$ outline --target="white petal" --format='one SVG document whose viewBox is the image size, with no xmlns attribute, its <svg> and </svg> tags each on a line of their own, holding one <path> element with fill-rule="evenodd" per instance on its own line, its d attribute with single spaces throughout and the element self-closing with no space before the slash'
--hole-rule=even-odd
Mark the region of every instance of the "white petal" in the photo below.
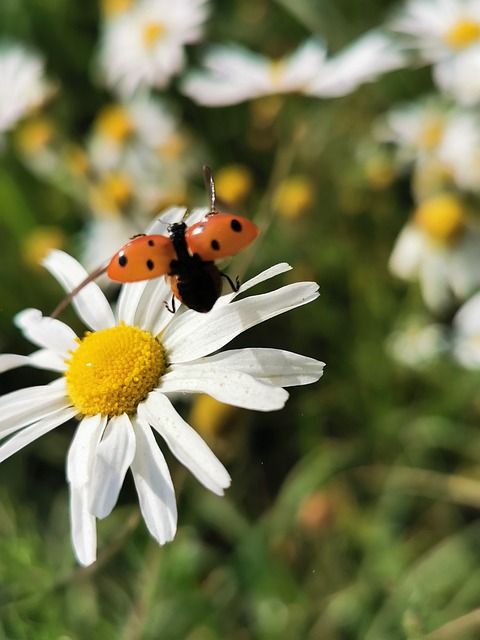
<svg viewBox="0 0 480 640">
<path fill-rule="evenodd" d="M 186 207 L 173 206 L 165 210 L 161 214 L 147 229 L 146 233 L 149 235 L 167 235 L 167 229 L 168 225 L 182 220 L 186 212 Z"/>
<path fill-rule="evenodd" d="M 172 292 L 169 283 L 162 278 L 155 280 L 155 286 L 146 292 L 147 304 L 144 304 L 142 311 L 142 322 L 141 327 L 155 336 L 159 334 L 172 319 L 172 314 L 166 307 L 165 302 L 170 303 Z M 177 311 L 181 306 L 180 301 L 176 300 L 175 304 Z"/>
<path fill-rule="evenodd" d="M 98 518 L 104 518 L 110 514 L 115 505 L 127 471 L 135 455 L 135 436 L 131 422 L 126 413 L 120 416 L 111 418 L 104 432 L 104 436 L 96 448 L 89 485 L 89 511 Z"/>
<path fill-rule="evenodd" d="M 414 224 L 408 223 L 401 231 L 396 241 L 391 255 L 389 261 L 389 268 L 392 273 L 398 277 L 407 280 L 415 280 L 418 275 L 422 257 L 426 243 L 425 236 Z"/>
<path fill-rule="evenodd" d="M 0 373 L 16 368 L 24 366 L 31 365 L 30 357 L 28 356 L 13 354 L 0 354 Z"/>
<path fill-rule="evenodd" d="M 154 437 L 149 425 L 142 420 L 135 418 L 134 427 L 137 443 L 136 453 L 131 468 L 139 499 L 140 508 L 147 527 L 149 531 L 159 544 L 164 544 L 174 538 L 177 524 L 177 510 L 174 489 L 168 468 L 163 455 Z"/>
<path fill-rule="evenodd" d="M 40 349 L 29 355 L 30 362 L 29 365 L 37 368 L 59 372 L 65 372 L 68 368 L 67 360 L 57 353 L 48 349 Z"/>
<path fill-rule="evenodd" d="M 77 334 L 67 325 L 59 320 L 49 317 L 44 317 L 40 311 L 36 309 L 30 308 L 22 311 L 15 316 L 15 323 L 23 332 L 27 339 L 38 346 L 46 348 L 53 351 L 64 358 L 69 357 L 69 352 L 77 347 L 75 340 Z"/>
<path fill-rule="evenodd" d="M 318 296 L 318 285 L 313 282 L 301 282 L 288 285 L 269 293 L 254 296 L 223 306 L 217 306 L 210 313 L 201 315 L 193 311 L 188 311 L 172 321 L 163 334 L 162 341 L 168 353 L 172 363 L 188 362 L 209 354 L 221 348 L 235 337 L 249 328 L 280 314 L 315 300 Z"/>
<path fill-rule="evenodd" d="M 170 449 L 180 462 L 185 465 L 202 484 L 216 494 L 223 495 L 223 490 L 230 485 L 230 477 L 225 468 L 196 431 L 189 426 L 178 414 L 168 399 L 162 394 L 158 392 L 151 392 L 146 401 L 138 405 L 138 415 L 154 427 L 166 441 Z"/>
<path fill-rule="evenodd" d="M 315 382 L 322 376 L 325 363 L 311 358 L 287 351 L 267 348 L 244 348 L 242 349 L 232 350 L 206 357 L 198 361 L 198 366 L 208 365 L 245 373 L 257 379 L 279 387 L 283 387 L 310 384 Z M 197 367 L 197 362 L 188 363 L 188 367 Z"/>
<path fill-rule="evenodd" d="M 77 412 L 75 408 L 66 408 L 57 412 L 53 416 L 42 419 L 28 427 L 24 428 L 21 432 L 13 436 L 4 444 L 0 448 L 0 463 L 29 444 L 50 431 L 74 417 Z"/>
<path fill-rule="evenodd" d="M 87 326 L 96 331 L 115 326 L 115 321 L 113 313 L 107 300 L 97 283 L 91 282 L 75 295 L 72 303 L 81 319 Z M 43 261 L 44 265 L 57 280 L 65 290 L 69 293 L 85 279 L 88 275 L 84 268 L 72 257 L 62 251 L 52 250 Z"/>
<path fill-rule="evenodd" d="M 180 392 L 197 393 L 205 393 L 221 402 L 235 406 L 253 410 L 266 411 L 278 410 L 284 406 L 289 394 L 282 387 L 273 387 L 245 373 L 235 370 L 222 369 L 217 364 L 207 365 L 198 364 L 193 366 L 189 365 L 173 365 L 169 372 L 163 377 L 159 390 L 164 393 Z"/>
<path fill-rule="evenodd" d="M 71 407 L 71 403 L 66 395 L 66 391 L 60 386 L 45 385 L 43 386 L 23 389 L 7 394 L 0 399 L 0 437 L 2 438 L 26 426 Z"/>
<path fill-rule="evenodd" d="M 291 270 L 293 268 L 287 263 L 280 263 L 267 269 L 243 283 L 241 285 L 238 291 L 233 291 L 225 295 L 221 296 L 216 305 L 229 304 L 234 298 L 257 285 L 276 276 Z"/>
<path fill-rule="evenodd" d="M 143 295 L 148 282 L 149 281 L 140 281 L 142 282 L 127 283 L 122 286 L 119 297 L 117 307 L 117 317 L 119 322 L 123 322 L 128 325 L 135 326 L 135 317 L 140 300 Z"/>
<path fill-rule="evenodd" d="M 76 487 L 80 487 L 87 484 L 90 476 L 92 464 L 98 443 L 99 443 L 107 422 L 107 417 L 97 414 L 96 416 L 84 417 L 78 426 L 68 452 L 66 470 L 67 480 Z"/>
<path fill-rule="evenodd" d="M 97 543 L 96 530 L 96 519 L 88 511 L 88 503 L 87 486 L 79 487 L 70 484 L 70 511 L 71 533 L 72 542 L 75 554 L 79 563 L 84 566 L 90 566 L 96 559 L 96 547 Z"/>
</svg>

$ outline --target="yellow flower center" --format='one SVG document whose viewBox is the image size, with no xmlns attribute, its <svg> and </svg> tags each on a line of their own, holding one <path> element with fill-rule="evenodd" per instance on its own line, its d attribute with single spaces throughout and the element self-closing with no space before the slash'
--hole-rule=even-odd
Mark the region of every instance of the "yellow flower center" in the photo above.
<svg viewBox="0 0 480 640">
<path fill-rule="evenodd" d="M 104 14 L 108 17 L 112 17 L 120 14 L 124 12 L 130 8 L 133 4 L 133 0 L 102 0 L 101 5 L 102 10 Z"/>
<path fill-rule="evenodd" d="M 121 207 L 127 205 L 133 194 L 133 188 L 132 183 L 128 176 L 123 175 L 119 173 L 112 173 L 106 177 L 101 185 L 101 188 L 104 192 L 105 196 L 117 205 Z"/>
<path fill-rule="evenodd" d="M 445 34 L 444 38 L 447 45 L 454 49 L 464 49 L 480 39 L 480 24 L 470 19 L 464 19 L 459 21 Z"/>
<path fill-rule="evenodd" d="M 414 222 L 429 235 L 433 240 L 445 243 L 456 239 L 465 227 L 465 215 L 463 206 L 455 197 L 449 194 L 441 194 L 430 198 L 421 204 L 414 213 Z"/>
<path fill-rule="evenodd" d="M 314 199 L 314 190 L 313 186 L 307 177 L 300 175 L 287 177 L 280 183 L 274 193 L 273 200 L 274 207 L 282 217 L 289 219 L 297 218 L 307 211 L 312 204 Z"/>
<path fill-rule="evenodd" d="M 277 60 L 271 60 L 268 65 L 269 75 L 273 86 L 277 88 L 281 87 L 282 83 L 283 83 L 285 64 L 281 58 Z"/>
<path fill-rule="evenodd" d="M 118 143 L 122 143 L 132 134 L 134 127 L 132 120 L 126 112 L 124 108 L 119 105 L 109 105 L 102 110 L 98 116 L 96 121 L 95 126 L 100 135 L 107 137 Z"/>
<path fill-rule="evenodd" d="M 137 407 L 158 384 L 167 367 L 165 351 L 162 344 L 150 334 L 136 327 L 123 324 L 115 327 L 106 329 L 93 333 L 87 332 L 82 340 L 78 339 L 79 347 L 73 352 L 66 371 L 67 391 L 72 402 L 81 414 L 88 416 L 99 414 L 106 416 L 117 416 L 124 413 L 131 415 L 135 413 Z"/>
<path fill-rule="evenodd" d="M 215 180 L 217 193 L 221 200 L 224 200 L 229 203 L 235 203 L 244 200 L 249 194 L 253 187 L 253 177 L 250 171 L 245 167 L 241 165 L 229 165 L 221 168 L 216 172 Z"/>
<path fill-rule="evenodd" d="M 23 152 L 32 153 L 38 152 L 46 146 L 52 140 L 54 133 L 54 126 L 50 121 L 44 118 L 38 118 L 26 122 L 22 128 L 18 131 L 17 140 L 20 147 Z"/>
<path fill-rule="evenodd" d="M 422 148 L 427 149 L 431 149 L 439 144 L 442 136 L 443 130 L 443 125 L 441 121 L 432 119 L 420 132 L 417 139 L 418 145 Z"/>
<path fill-rule="evenodd" d="M 164 24 L 160 22 L 152 22 L 146 24 L 143 29 L 143 40 L 147 48 L 152 48 L 157 42 L 160 37 L 166 32 L 166 28 Z"/>
</svg>

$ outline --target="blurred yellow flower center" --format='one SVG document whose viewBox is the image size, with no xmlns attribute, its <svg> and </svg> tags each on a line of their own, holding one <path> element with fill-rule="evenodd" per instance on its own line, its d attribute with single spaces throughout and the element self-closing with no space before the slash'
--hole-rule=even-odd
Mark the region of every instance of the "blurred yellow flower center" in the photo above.
<svg viewBox="0 0 480 640">
<path fill-rule="evenodd" d="M 133 5 L 133 0 L 102 0 L 101 4 L 103 12 L 107 17 L 115 16 L 129 9 Z"/>
<path fill-rule="evenodd" d="M 440 142 L 443 130 L 443 124 L 438 119 L 437 121 L 432 119 L 420 132 L 417 141 L 420 147 L 426 149 L 430 149 L 438 145 Z"/>
<path fill-rule="evenodd" d="M 304 213 L 313 203 L 314 197 L 314 190 L 310 181 L 304 176 L 299 175 L 289 177 L 285 179 L 280 183 L 275 192 L 273 198 L 273 203 L 275 208 L 282 217 L 294 219 L 298 217 Z"/>
<path fill-rule="evenodd" d="M 442 242 L 448 242 L 456 239 L 464 228 L 465 224 L 465 217 L 464 210 L 460 202 L 456 198 L 449 194 L 442 194 L 434 197 L 427 200 L 418 207 L 414 215 L 414 222 L 421 228 L 434 240 Z"/>
<path fill-rule="evenodd" d="M 461 49 L 469 46 L 476 41 L 480 39 L 480 24 L 472 20 L 466 19 L 460 20 L 445 34 L 445 42 L 451 47 L 455 49 Z"/>
<path fill-rule="evenodd" d="M 154 46 L 159 38 L 166 32 L 166 28 L 164 24 L 160 22 L 152 22 L 145 25 L 143 29 L 143 40 L 148 49 Z"/>
<path fill-rule="evenodd" d="M 39 151 L 49 143 L 53 137 L 54 131 L 54 126 L 49 120 L 42 118 L 39 118 L 29 121 L 19 130 L 17 139 L 22 151 L 34 153 Z"/>
<path fill-rule="evenodd" d="M 87 332 L 82 340 L 78 339 L 79 347 L 73 352 L 66 371 L 67 391 L 72 402 L 81 414 L 89 416 L 99 414 L 106 416 L 116 416 L 125 413 L 129 415 L 134 414 L 138 406 L 157 385 L 166 368 L 166 360 L 165 351 L 161 343 L 150 334 L 136 327 L 121 324 L 95 333 Z"/>
<path fill-rule="evenodd" d="M 132 196 L 133 190 L 132 182 L 127 176 L 117 173 L 112 173 L 106 177 L 101 186 L 101 188 L 106 198 L 114 202 L 116 205 L 121 206 L 126 205 Z"/>
<path fill-rule="evenodd" d="M 110 105 L 102 110 L 98 116 L 96 122 L 96 128 L 99 134 L 120 143 L 124 142 L 128 136 L 132 133 L 134 127 L 131 119 L 122 106 L 118 105 Z"/>
<path fill-rule="evenodd" d="M 280 87 L 283 81 L 285 64 L 283 60 L 279 59 L 280 60 L 273 60 L 269 62 L 269 69 L 268 67 L 270 79 L 274 87 Z"/>
<path fill-rule="evenodd" d="M 216 189 L 217 193 L 222 200 L 235 203 L 246 198 L 251 191 L 253 186 L 253 178 L 251 173 L 246 167 L 239 165 L 229 165 L 218 170 L 216 176 Z"/>
</svg>

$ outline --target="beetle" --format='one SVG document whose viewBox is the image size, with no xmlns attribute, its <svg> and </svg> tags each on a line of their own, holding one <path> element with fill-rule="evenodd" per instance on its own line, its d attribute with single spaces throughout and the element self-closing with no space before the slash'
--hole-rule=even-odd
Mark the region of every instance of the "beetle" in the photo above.
<svg viewBox="0 0 480 640">
<path fill-rule="evenodd" d="M 168 310 L 175 313 L 175 298 L 194 311 L 202 313 L 210 311 L 220 296 L 222 288 L 222 278 L 226 279 L 234 292 L 240 288 L 238 278 L 234 283 L 227 274 L 221 272 L 215 264 L 215 260 L 232 256 L 253 242 L 259 231 L 257 226 L 246 218 L 226 213 L 221 213 L 216 210 L 216 194 L 213 176 L 210 167 L 203 167 L 205 181 L 210 197 L 210 210 L 203 219 L 189 227 L 184 221 L 171 224 L 167 228 L 168 236 L 158 235 L 140 235 L 133 238 L 116 253 L 106 266 L 96 271 L 77 287 L 70 295 L 55 311 L 55 316 L 67 304 L 81 288 L 104 272 L 113 281 L 124 283 L 153 279 L 163 275 L 169 278 L 172 294 L 170 307 L 166 302 Z"/>
</svg>

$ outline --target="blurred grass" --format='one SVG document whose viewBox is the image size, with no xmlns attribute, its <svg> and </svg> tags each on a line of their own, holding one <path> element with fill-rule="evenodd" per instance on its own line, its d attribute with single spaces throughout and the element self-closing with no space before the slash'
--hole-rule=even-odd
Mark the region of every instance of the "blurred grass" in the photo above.
<svg viewBox="0 0 480 640">
<path fill-rule="evenodd" d="M 405 304 L 415 308 L 419 299 L 394 282 L 385 269 L 391 246 L 408 213 L 409 191 L 402 182 L 381 190 L 367 183 L 354 151 L 367 135 L 373 118 L 400 99 L 408 99 L 430 87 L 426 72 L 398 72 L 339 101 L 323 102 L 296 97 L 214 110 L 200 108 L 175 95 L 189 124 L 202 136 L 212 168 L 237 161 L 252 170 L 256 186 L 245 208 L 265 227 L 255 251 L 248 254 L 248 274 L 282 260 L 295 267 L 289 278 L 318 280 L 322 297 L 313 304 L 250 331 L 234 343 L 290 349 L 327 361 L 325 377 L 316 385 L 293 389 L 285 411 L 268 415 L 242 412 L 211 441 L 232 472 L 233 484 L 224 499 L 210 495 L 170 459 L 178 494 L 180 527 L 175 541 L 161 549 L 149 538 L 138 516 L 132 484 L 128 478 L 119 506 L 99 528 L 101 559 L 89 570 L 76 568 L 70 546 L 64 460 L 72 430 L 65 426 L 0 466 L 0 638 L 7 640 L 125 639 L 158 640 L 357 640 L 476 640 L 479 636 L 480 551 L 478 513 L 480 498 L 479 376 L 459 370 L 447 360 L 422 373 L 404 369 L 386 356 L 383 344 Z M 82 226 L 81 212 L 63 195 L 29 175 L 7 145 L 0 165 L 0 336 L 2 352 L 28 353 L 30 348 L 12 325 L 12 314 L 29 305 L 49 312 L 61 294 L 50 278 L 24 261 L 22 245 L 33 225 L 56 224 L 64 231 L 68 249 L 75 250 L 75 234 Z M 28 42 L 46 54 L 49 72 L 63 87 L 49 110 L 67 133 L 80 141 L 106 96 L 90 81 L 89 64 L 98 39 L 96 2 L 66 3 L 59 0 L 3 0 L 0 10 L 1 33 Z M 211 41 L 233 39 L 274 54 L 289 49 L 315 28 L 325 30 L 334 49 L 381 21 L 394 4 L 370 0 L 363 4 L 249 0 L 215 4 L 210 25 Z M 291 174 L 302 174 L 314 185 L 315 202 L 303 216 L 293 220 L 272 216 L 272 199 L 278 183 Z M 47 381 L 48 374 L 23 370 L 2 375 L 1 391 Z M 274 105 L 278 117 L 257 126 L 259 114 Z"/>
</svg>

